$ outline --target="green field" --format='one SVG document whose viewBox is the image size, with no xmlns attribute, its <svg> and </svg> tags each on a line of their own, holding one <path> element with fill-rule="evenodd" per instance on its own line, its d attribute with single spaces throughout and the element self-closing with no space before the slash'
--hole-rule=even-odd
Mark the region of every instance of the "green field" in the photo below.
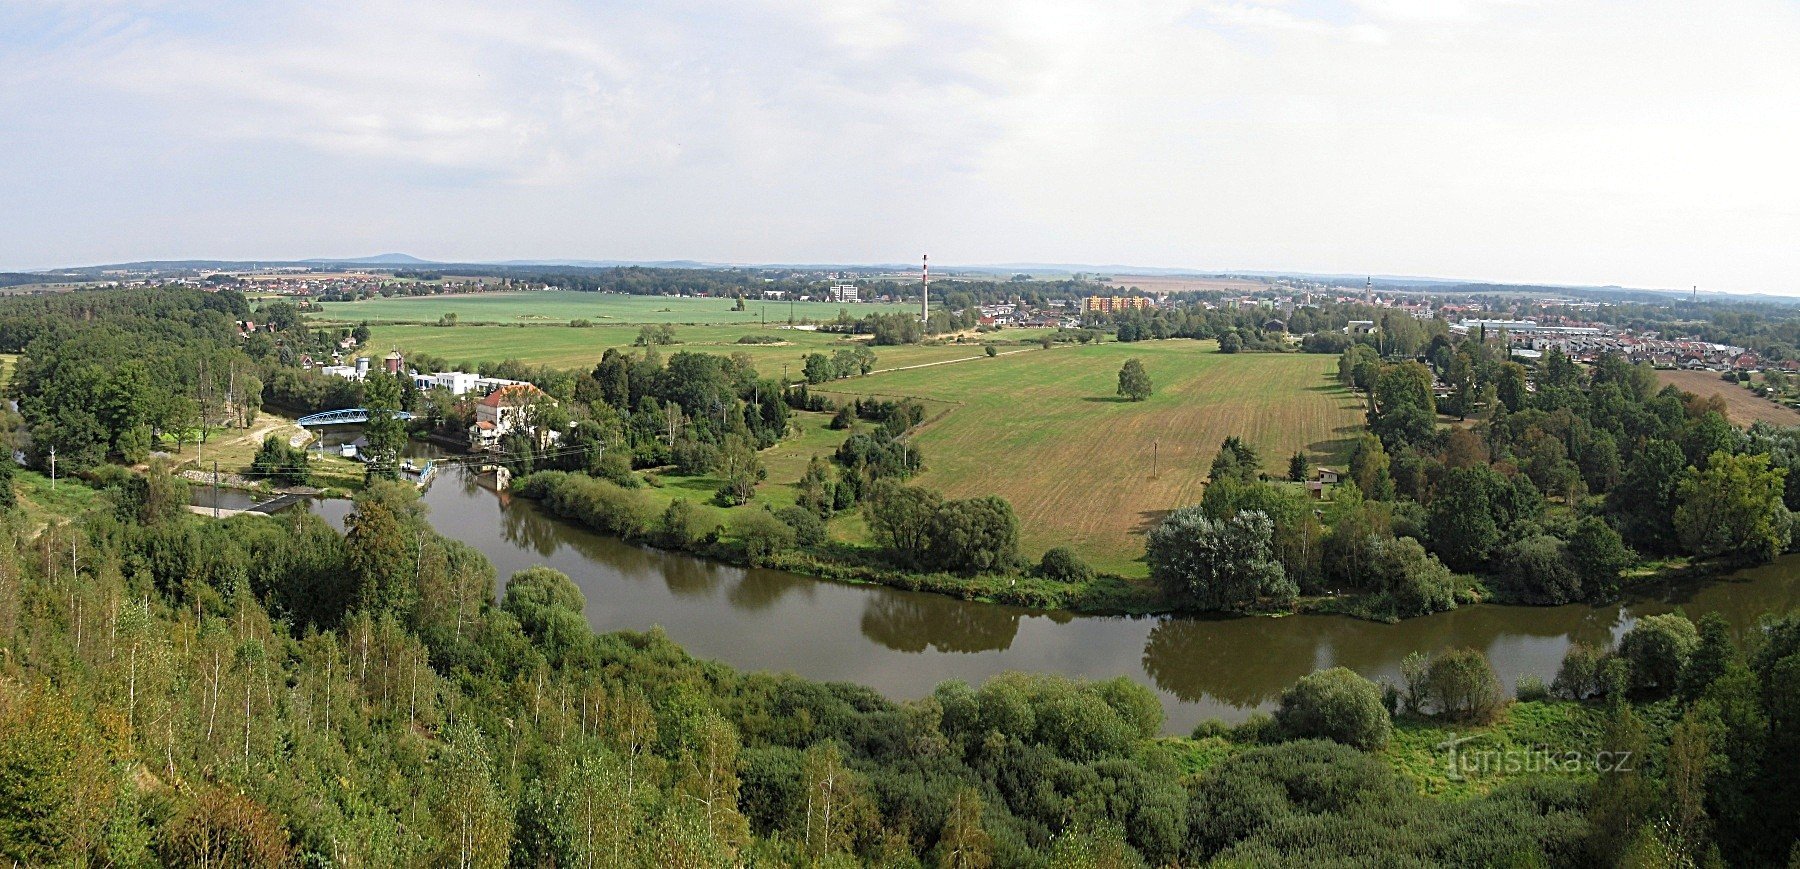
<svg viewBox="0 0 1800 869">
<path fill-rule="evenodd" d="M 368 350 L 380 354 L 391 350 L 440 356 L 459 368 L 472 371 L 476 364 L 512 360 L 559 368 L 592 368 L 607 348 L 632 348 L 641 325 L 615 325 L 580 328 L 563 325 L 513 326 L 471 326 L 373 325 Z M 677 352 L 747 353 L 763 376 L 779 377 L 785 363 L 792 378 L 799 379 L 805 355 L 854 346 L 866 340 L 840 334 L 758 326 L 675 325 L 677 344 L 658 347 L 665 356 Z M 982 344 L 971 342 L 875 347 L 878 369 L 984 356 Z M 1040 333 L 1028 330 L 1008 330 L 993 334 L 994 341 L 1027 341 Z M 737 344 L 744 335 L 768 335 L 784 341 L 780 344 Z"/>
<path fill-rule="evenodd" d="M 1170 340 L 1057 347 L 962 363 L 872 375 L 843 382 L 844 394 L 912 395 L 945 403 L 950 409 L 915 434 L 928 469 L 917 481 L 955 498 L 992 494 L 1008 498 L 1020 517 L 1024 553 L 1030 558 L 1055 545 L 1069 545 L 1100 569 L 1142 577 L 1142 535 L 1169 509 L 1199 501 L 1211 461 L 1224 437 L 1239 434 L 1260 451 L 1267 472 L 1284 475 L 1289 456 L 1304 449 L 1315 463 L 1340 463 L 1363 421 L 1359 402 L 1335 382 L 1335 356 L 1301 354 L 1217 354 L 1213 342 Z M 1155 384 L 1154 396 L 1138 404 L 1115 397 L 1118 368 L 1133 356 L 1142 360 Z"/>
<path fill-rule="evenodd" d="M 353 302 L 327 302 L 311 319 L 317 323 L 436 323 L 443 315 L 454 313 L 460 323 L 534 324 L 565 323 L 582 318 L 597 324 L 681 323 L 744 326 L 787 323 L 791 314 L 797 322 L 834 321 L 842 310 L 857 319 L 871 313 L 912 312 L 918 309 L 909 305 L 853 304 L 748 300 L 746 311 L 735 311 L 733 299 L 627 295 L 610 293 L 551 290 L 379 298 Z"/>
<path fill-rule="evenodd" d="M 1069 545 L 1103 571 L 1143 577 L 1142 536 L 1167 510 L 1199 500 L 1211 460 L 1224 436 L 1242 435 L 1261 452 L 1267 472 L 1281 475 L 1292 452 L 1305 450 L 1315 463 L 1343 463 L 1351 438 L 1363 427 L 1361 404 L 1334 381 L 1336 357 L 1298 354 L 1218 354 L 1213 343 L 1178 340 L 1036 348 L 1029 330 L 1007 330 L 958 342 L 877 348 L 877 373 L 816 387 L 842 396 L 911 396 L 926 401 L 931 419 L 915 436 L 929 468 L 917 481 L 956 497 L 993 494 L 1008 498 L 1020 516 L 1024 554 L 1033 558 L 1055 545 Z M 561 368 L 591 368 L 607 348 L 631 348 L 643 323 L 672 323 L 677 341 L 661 352 L 745 353 L 763 375 L 799 377 L 804 356 L 854 345 L 861 338 L 787 328 L 787 304 L 768 302 L 766 327 L 761 301 L 738 313 L 730 300 L 548 291 L 383 299 L 327 305 L 314 322 L 372 322 L 371 352 L 431 353 L 462 369 L 509 359 Z M 756 501 L 776 505 L 793 502 L 793 485 L 811 454 L 830 454 L 844 433 L 825 430 L 822 420 L 802 415 L 803 434 L 764 454 L 770 473 Z M 1114 396 L 1118 367 L 1132 356 L 1143 360 L 1156 386 L 1154 397 L 1142 403 L 1123 402 Z M 719 483 L 709 478 L 665 478 L 660 497 L 706 501 Z M 794 308 L 798 318 L 832 319 L 842 308 L 855 316 L 910 307 L 803 303 Z M 859 517 L 845 515 L 832 523 L 833 536 L 853 541 L 863 537 Z M 737 344 L 746 335 L 776 336 L 780 344 Z M 456 327 L 429 325 L 448 312 L 459 315 Z M 982 340 L 1003 344 L 999 357 L 986 358 Z M 576 318 L 591 320 L 592 327 L 568 326 Z"/>
</svg>

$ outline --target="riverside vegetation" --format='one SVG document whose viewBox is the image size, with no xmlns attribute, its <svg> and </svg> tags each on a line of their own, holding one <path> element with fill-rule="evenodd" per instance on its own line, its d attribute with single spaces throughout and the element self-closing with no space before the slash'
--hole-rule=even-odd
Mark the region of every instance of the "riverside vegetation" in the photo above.
<svg viewBox="0 0 1800 869">
<path fill-rule="evenodd" d="M 411 488 L 378 482 L 359 495 L 341 535 L 312 514 L 209 520 L 184 512 L 183 481 L 154 467 L 140 485 L 116 480 L 81 514 L 34 533 L 6 511 L 0 553 L 0 856 L 24 865 L 898 866 L 1364 865 L 1371 860 L 1427 865 L 1768 865 L 1790 859 L 1800 804 L 1793 749 L 1800 746 L 1800 617 L 1767 620 L 1740 648 L 1716 618 L 1647 617 L 1613 650 L 1575 648 L 1553 686 L 1521 685 L 1522 702 L 1508 702 L 1481 654 L 1466 650 L 1407 662 L 1403 684 L 1382 687 L 1342 669 L 1308 675 L 1281 697 L 1276 712 L 1233 728 L 1205 723 L 1189 738 L 1161 737 L 1156 699 L 1124 678 L 1095 683 L 1012 673 L 977 687 L 947 682 L 926 698 L 898 704 L 855 686 L 740 672 L 689 657 L 658 631 L 596 635 L 585 625 L 581 595 L 564 575 L 538 567 L 510 576 L 497 603 L 493 570 L 478 552 L 432 532 Z M 1509 765 L 1507 752 L 1553 753 L 1556 766 Z"/>
<path fill-rule="evenodd" d="M 1169 511 L 1085 510 L 1111 517 L 1146 512 L 1142 561 L 1095 560 L 1093 548 L 1038 538 L 1043 501 L 1067 515 L 1139 486 L 1127 478 L 1134 459 L 1108 479 L 1019 469 L 1006 475 L 1007 492 L 1033 499 L 1029 521 L 990 489 L 967 493 L 968 458 L 999 443 L 1018 455 L 1048 457 L 1072 443 L 1086 456 L 1102 445 L 1079 423 L 1157 418 L 1206 403 L 1222 372 L 1254 391 L 1269 372 L 1323 371 L 1321 355 L 1259 353 L 1171 336 L 1218 334 L 1227 321 L 1134 312 L 1111 324 L 1127 342 L 1096 344 L 1085 330 L 1063 348 L 978 358 L 929 373 L 946 397 L 844 393 L 845 383 L 908 390 L 923 382 L 920 370 L 863 376 L 886 347 L 919 339 L 917 324 L 879 312 L 844 326 L 873 332 L 870 343 L 807 355 L 801 385 L 765 376 L 746 355 L 664 350 L 665 328 L 646 328 L 641 348 L 609 347 L 587 371 L 501 364 L 488 373 L 531 381 L 543 391 L 501 445 L 523 493 L 600 530 L 731 561 L 1039 607 L 1114 612 L 1328 609 L 1381 618 L 1408 617 L 1482 599 L 1544 604 L 1613 598 L 1628 582 L 1687 566 L 1764 561 L 1791 545 L 1791 509 L 1800 505 L 1800 432 L 1763 426 L 1740 431 L 1709 401 L 1658 385 L 1652 371 L 1610 355 L 1585 368 L 1553 352 L 1530 370 L 1479 336 L 1449 337 L 1438 320 L 1382 334 L 1387 346 L 1408 342 L 1416 357 L 1384 355 L 1364 339 L 1346 342 L 1336 364 L 1341 385 L 1364 395 L 1369 430 L 1349 444 L 1346 477 L 1321 504 L 1268 467 L 1306 470 L 1315 454 L 1265 456 L 1252 439 L 1228 433 L 1201 475 L 1204 447 L 1189 446 L 1169 480 L 1206 480 L 1205 488 L 1159 492 L 1188 505 Z M 73 293 L 0 302 L 0 350 L 20 351 L 9 387 L 19 401 L 27 460 L 46 470 L 52 449 L 63 473 L 101 472 L 108 462 L 141 463 L 159 446 L 250 424 L 262 404 L 297 409 L 367 405 L 371 478 L 394 475 L 407 432 L 390 411 L 414 411 L 420 429 L 459 438 L 473 420 L 473 401 L 380 372 L 359 383 L 300 369 L 295 359 L 358 338 L 358 329 L 311 331 L 290 302 L 270 302 L 254 312 L 236 292 L 167 288 Z M 988 407 L 1020 412 L 1014 384 L 1072 417 L 1049 432 L 994 426 Z M 307 457 L 274 443 L 238 473 L 292 482 L 307 479 Z M 1119 363 L 1132 361 L 1154 388 L 1129 401 L 1113 401 Z M 238 337 L 232 318 L 255 316 L 276 330 Z M 422 370 L 448 366 L 423 355 L 410 361 Z M 922 478 L 969 495 L 948 498 Z"/>
</svg>

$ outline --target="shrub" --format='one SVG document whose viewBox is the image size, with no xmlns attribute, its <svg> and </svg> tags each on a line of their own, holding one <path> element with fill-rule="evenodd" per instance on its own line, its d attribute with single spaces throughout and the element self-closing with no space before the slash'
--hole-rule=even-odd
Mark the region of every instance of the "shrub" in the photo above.
<svg viewBox="0 0 1800 869">
<path fill-rule="evenodd" d="M 1630 666 L 1630 686 L 1632 690 L 1660 695 L 1669 693 L 1678 687 L 1680 676 L 1699 641 L 1696 627 L 1681 613 L 1644 616 L 1620 639 L 1620 657 Z"/>
<path fill-rule="evenodd" d="M 1265 744 L 1279 741 L 1279 728 L 1274 718 L 1266 712 L 1254 712 L 1231 730 L 1230 738 L 1233 742 L 1241 744 Z"/>
<path fill-rule="evenodd" d="M 304 485 L 310 480 L 309 459 L 304 449 L 290 446 L 275 434 L 265 437 L 251 464 L 253 473 L 276 482 L 292 485 Z"/>
<path fill-rule="evenodd" d="M 796 542 L 802 546 L 815 546 L 825 541 L 827 535 L 826 526 L 816 513 L 799 506 L 791 505 L 776 511 L 775 516 L 794 530 Z"/>
<path fill-rule="evenodd" d="M 1475 649 L 1459 649 L 1445 652 L 1433 659 L 1427 679 L 1431 698 L 1439 713 L 1461 720 L 1483 723 L 1491 721 L 1505 704 L 1499 680 L 1485 656 Z"/>
<path fill-rule="evenodd" d="M 1069 583 L 1082 583 L 1091 580 L 1094 574 L 1091 568 L 1067 547 L 1054 547 L 1043 554 L 1039 566 L 1039 574 L 1045 578 Z"/>
<path fill-rule="evenodd" d="M 698 537 L 696 524 L 696 514 L 692 503 L 683 498 L 677 498 L 669 503 L 662 514 L 660 530 L 665 541 L 670 544 L 679 547 L 686 547 L 692 545 Z"/>
<path fill-rule="evenodd" d="M 1201 721 L 1190 733 L 1190 738 L 1197 741 L 1211 738 L 1228 739 L 1233 729 L 1227 723 L 1215 718 L 1210 718 Z"/>
<path fill-rule="evenodd" d="M 760 566 L 767 563 L 772 558 L 792 548 L 796 541 L 796 534 L 793 528 L 765 510 L 749 510 L 738 516 L 733 525 L 733 532 L 743 544 L 746 558 L 752 566 Z"/>
<path fill-rule="evenodd" d="M 1347 668 L 1337 667 L 1305 675 L 1283 693 L 1274 719 L 1288 738 L 1324 738 L 1365 750 L 1373 750 L 1386 744 L 1391 732 L 1391 722 L 1378 686 Z"/>
<path fill-rule="evenodd" d="M 1567 650 L 1551 686 L 1552 690 L 1557 696 L 1572 700 L 1581 700 L 1600 691 L 1598 679 L 1601 662 L 1606 655 L 1603 651 L 1593 646 L 1577 641 Z"/>
<path fill-rule="evenodd" d="M 1550 690 L 1539 677 L 1531 675 L 1519 677 L 1514 694 L 1518 700 L 1524 702 L 1540 702 L 1550 698 Z"/>
</svg>

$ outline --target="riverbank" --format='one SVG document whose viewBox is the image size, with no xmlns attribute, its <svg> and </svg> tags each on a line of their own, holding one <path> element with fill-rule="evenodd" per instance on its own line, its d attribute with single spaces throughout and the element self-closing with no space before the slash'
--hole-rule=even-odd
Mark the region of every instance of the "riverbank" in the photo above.
<svg viewBox="0 0 1800 869">
<path fill-rule="evenodd" d="M 672 503 L 662 510 L 644 489 L 629 488 L 578 473 L 550 471 L 526 476 L 515 482 L 513 493 L 541 504 L 549 513 L 626 542 L 693 556 L 728 566 L 777 570 L 810 578 L 859 585 L 872 585 L 940 595 L 962 601 L 1019 607 L 1043 612 L 1095 616 L 1256 616 L 1331 615 L 1389 624 L 1403 621 L 1385 593 L 1364 593 L 1304 596 L 1288 607 L 1236 613 L 1201 612 L 1174 605 L 1155 582 L 1102 573 L 1078 583 L 1055 580 L 1025 572 L 969 575 L 913 571 L 894 566 L 869 547 L 827 539 L 807 543 L 796 540 L 793 530 L 778 520 L 769 523 L 783 533 L 753 532 L 718 525 L 708 528 L 694 515 L 679 516 Z M 1724 562 L 1671 558 L 1640 566 L 1624 575 L 1620 593 L 1627 595 L 1664 586 L 1687 584 L 1723 574 L 1742 567 Z M 1485 603 L 1541 609 L 1559 604 L 1511 599 L 1472 577 L 1455 595 L 1456 607 Z"/>
</svg>

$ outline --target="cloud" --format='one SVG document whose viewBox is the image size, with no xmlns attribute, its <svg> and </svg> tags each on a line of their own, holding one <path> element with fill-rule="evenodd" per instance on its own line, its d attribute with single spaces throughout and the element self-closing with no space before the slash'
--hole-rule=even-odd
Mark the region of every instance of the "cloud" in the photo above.
<svg viewBox="0 0 1800 869">
<path fill-rule="evenodd" d="M 28 0 L 0 8 L 0 131 L 19 170 L 0 178 L 0 193 L 37 218 L 0 217 L 0 232 L 42 264 L 129 247 L 145 255 L 317 245 L 345 251 L 415 245 L 443 256 L 684 257 L 745 260 L 907 260 L 926 247 L 941 261 L 1043 260 L 1451 274 L 1499 278 L 1781 287 L 1796 270 L 1800 177 L 1784 152 L 1800 132 L 1800 10 L 1773 0 L 1724 0 L 1703 11 L 1673 0 L 1560 4 L 1509 0 L 1122 0 L 1118 2 L 690 0 L 654 4 L 527 0 L 506 4 L 325 0 L 237 4 Z"/>
</svg>

